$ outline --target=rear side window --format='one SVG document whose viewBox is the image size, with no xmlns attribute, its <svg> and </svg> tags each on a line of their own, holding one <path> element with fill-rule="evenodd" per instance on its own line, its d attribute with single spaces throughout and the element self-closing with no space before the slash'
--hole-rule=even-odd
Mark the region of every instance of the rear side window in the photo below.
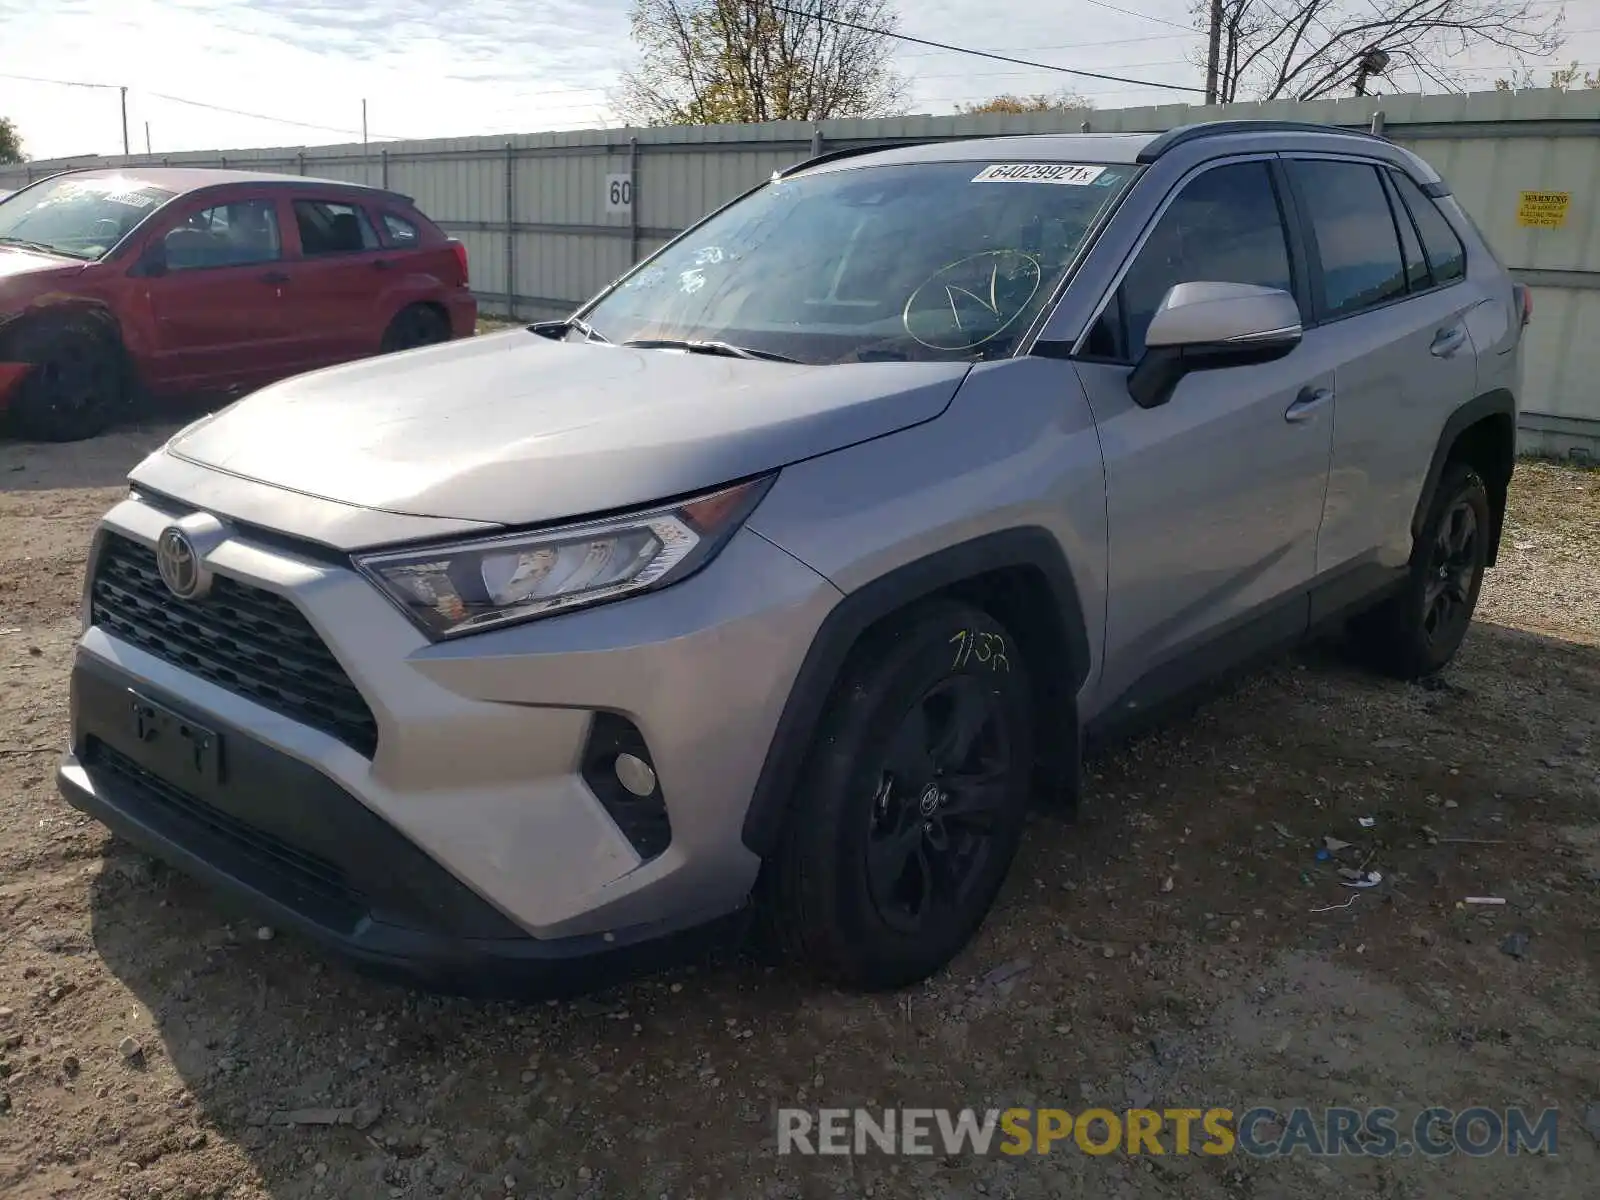
<svg viewBox="0 0 1600 1200">
<path fill-rule="evenodd" d="M 383 230 L 386 242 L 391 246 L 399 248 L 412 248 L 419 244 L 420 238 L 417 226 L 410 221 L 389 212 L 383 212 L 382 217 Z"/>
<path fill-rule="evenodd" d="M 1327 317 L 1348 316 L 1402 296 L 1407 292 L 1406 275 L 1397 228 L 1376 167 L 1362 163 L 1321 160 L 1296 160 L 1289 163 L 1308 212 L 1321 265 L 1323 306 Z"/>
<path fill-rule="evenodd" d="M 1425 195 L 1417 184 L 1401 172 L 1391 172 L 1391 178 L 1415 219 L 1435 281 L 1441 285 L 1465 278 L 1465 252 L 1461 240 L 1432 199 Z"/>
<path fill-rule="evenodd" d="M 1090 357 L 1132 362 L 1140 357 L 1150 321 L 1170 287 L 1183 282 L 1224 282 L 1253 284 L 1293 292 L 1288 245 L 1282 215 L 1268 166 L 1261 161 L 1214 167 L 1190 181 L 1162 214 L 1104 313 L 1091 331 L 1084 348 Z"/>
<path fill-rule="evenodd" d="M 302 251 L 307 256 L 358 252 L 379 248 L 379 240 L 365 213 L 355 205 L 318 200 L 296 200 L 293 205 Z"/>
<path fill-rule="evenodd" d="M 1395 193 L 1392 174 L 1386 172 L 1390 182 L 1386 188 L 1400 237 L 1408 286 L 1412 292 L 1425 290 L 1432 286 L 1432 277 L 1413 221 L 1406 207 Z"/>
</svg>

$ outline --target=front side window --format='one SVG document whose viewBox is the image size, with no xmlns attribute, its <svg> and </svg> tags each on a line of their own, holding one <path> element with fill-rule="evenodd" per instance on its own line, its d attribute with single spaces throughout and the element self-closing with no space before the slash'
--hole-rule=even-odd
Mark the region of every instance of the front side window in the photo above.
<svg viewBox="0 0 1600 1200">
<path fill-rule="evenodd" d="M 360 252 L 379 248 L 377 234 L 363 211 L 354 205 L 316 200 L 295 200 L 293 206 L 303 254 L 311 256 Z"/>
<path fill-rule="evenodd" d="M 1308 212 L 1321 265 L 1324 313 L 1331 318 L 1350 315 L 1406 295 L 1406 273 L 1396 225 L 1376 167 L 1355 161 L 1297 160 L 1289 164 Z"/>
<path fill-rule="evenodd" d="M 165 262 L 168 270 L 176 271 L 246 265 L 275 261 L 281 257 L 281 242 L 275 204 L 272 200 L 246 200 L 217 205 L 198 211 L 183 220 L 164 236 Z"/>
<path fill-rule="evenodd" d="M 87 260 L 100 259 L 176 193 L 122 176 L 88 177 L 69 175 L 43 182 L 0 200 L 0 244 L 31 248 Z"/>
<path fill-rule="evenodd" d="M 1410 177 L 1401 172 L 1391 172 L 1391 178 L 1405 203 L 1415 218 L 1436 284 L 1453 282 L 1465 277 L 1465 252 L 1461 240 L 1437 206 Z"/>
<path fill-rule="evenodd" d="M 1113 204 L 1135 172 L 1132 166 L 963 162 L 856 167 L 775 180 L 646 261 L 583 314 L 597 334 L 612 342 L 639 340 L 716 341 L 809 363 L 970 360 L 1009 356 L 1059 286 L 1099 216 Z"/>
<path fill-rule="evenodd" d="M 1175 284 L 1190 282 L 1242 283 L 1294 291 L 1284 222 L 1267 163 L 1245 162 L 1212 168 L 1190 181 L 1161 215 L 1104 313 L 1092 329 L 1085 349 L 1090 357 L 1129 362 L 1142 356 L 1146 331 L 1164 296 Z"/>
</svg>

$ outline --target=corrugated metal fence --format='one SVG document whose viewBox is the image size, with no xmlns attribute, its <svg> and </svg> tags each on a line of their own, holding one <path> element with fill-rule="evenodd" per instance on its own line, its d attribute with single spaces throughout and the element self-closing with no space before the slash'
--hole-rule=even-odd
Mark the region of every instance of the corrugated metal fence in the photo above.
<svg viewBox="0 0 1600 1200">
<path fill-rule="evenodd" d="M 475 288 L 487 312 L 523 318 L 562 315 L 711 209 L 791 163 L 819 152 L 877 143 L 1084 130 L 1082 113 L 1012 116 L 954 116 L 556 133 L 298 149 L 288 148 L 43 162 L 0 168 L 0 188 L 11 188 L 67 167 L 119 163 L 209 165 L 306 174 L 389 187 L 407 194 L 469 248 Z M 1424 155 L 1436 166 L 1508 264 L 1535 289 L 1524 421 L 1527 447 L 1565 454 L 1576 449 L 1600 458 L 1600 115 L 1593 93 L 1527 92 L 1439 96 L 1393 96 L 1309 103 L 1275 102 L 1203 108 L 1179 105 L 1093 112 L 1086 123 L 1091 132 L 1158 131 L 1196 120 L 1228 118 L 1286 119 L 1373 128 Z M 1559 222 L 1534 215 L 1527 193 L 1565 193 L 1569 199 Z"/>
</svg>

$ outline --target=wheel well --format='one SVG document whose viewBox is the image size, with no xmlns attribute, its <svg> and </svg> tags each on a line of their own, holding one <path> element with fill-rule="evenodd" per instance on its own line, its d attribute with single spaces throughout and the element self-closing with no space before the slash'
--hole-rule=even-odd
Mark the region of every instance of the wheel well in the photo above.
<svg viewBox="0 0 1600 1200">
<path fill-rule="evenodd" d="M 121 355 L 126 353 L 119 322 L 108 309 L 97 305 L 43 308 L 24 313 L 0 326 L 0 356 L 9 351 L 14 339 L 31 330 L 57 325 L 83 324 L 95 328 Z"/>
<path fill-rule="evenodd" d="M 962 543 L 906 565 L 847 595 L 823 622 L 793 684 L 770 745 L 742 829 L 744 844 L 764 858 L 776 847 L 798 779 L 823 714 L 849 657 L 868 639 L 892 635 L 892 623 L 912 607 L 937 598 L 957 599 L 983 609 L 1004 625 L 1019 644 L 1035 695 L 1037 718 L 1036 784 L 1041 794 L 1077 800 L 1080 756 L 1076 697 L 1089 668 L 1088 642 L 1075 585 L 1056 538 L 1041 528 L 1017 528 Z"/>
<path fill-rule="evenodd" d="M 1484 481 L 1488 494 L 1493 525 L 1490 540 L 1488 562 L 1492 566 L 1496 562 L 1506 506 L 1508 488 L 1515 462 L 1515 428 L 1513 415 L 1506 413 L 1495 413 L 1479 420 L 1463 429 L 1451 444 L 1446 461 L 1463 463 L 1471 467 Z"/>
<path fill-rule="evenodd" d="M 435 301 L 416 301 L 407 304 L 397 311 L 390 324 L 412 310 L 421 309 L 429 311 L 441 321 L 448 330 L 450 324 L 448 312 L 443 305 Z"/>
</svg>

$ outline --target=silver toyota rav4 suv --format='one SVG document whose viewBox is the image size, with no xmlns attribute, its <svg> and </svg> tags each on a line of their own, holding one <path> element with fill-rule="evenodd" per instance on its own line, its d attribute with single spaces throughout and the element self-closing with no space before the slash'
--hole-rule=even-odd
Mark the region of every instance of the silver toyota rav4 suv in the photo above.
<svg viewBox="0 0 1600 1200">
<path fill-rule="evenodd" d="M 1405 678 L 1440 670 L 1460 645 L 1498 541 L 1513 462 L 1525 297 L 1427 163 L 1380 137 L 1288 124 L 1221 122 L 1154 135 L 1038 136 L 836 152 L 776 174 L 639 265 L 569 319 L 313 373 L 268 388 L 186 428 L 139 466 L 93 540 L 61 787 L 70 801 L 140 846 L 368 966 L 444 989 L 570 992 L 675 958 L 706 936 L 757 925 L 824 977 L 862 989 L 906 985 L 945 965 L 985 919 L 1014 855 L 1030 799 L 1077 800 L 1081 744 L 1247 659 L 1337 622 L 1374 666 Z"/>
</svg>

